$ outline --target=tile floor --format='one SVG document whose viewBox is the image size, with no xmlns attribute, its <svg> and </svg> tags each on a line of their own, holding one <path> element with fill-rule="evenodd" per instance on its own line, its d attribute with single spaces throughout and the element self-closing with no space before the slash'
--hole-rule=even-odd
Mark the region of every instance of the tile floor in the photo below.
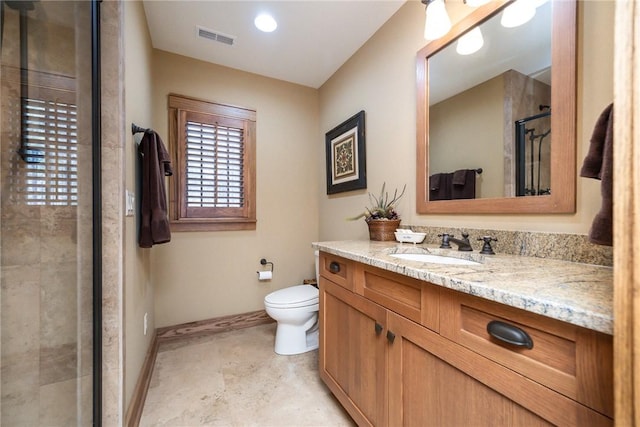
<svg viewBox="0 0 640 427">
<path fill-rule="evenodd" d="M 158 353 L 141 419 L 140 426 L 320 426 L 355 426 L 353 422 L 319 378 L 317 351 L 291 356 L 280 356 L 274 353 L 273 344 L 276 324 L 268 324 L 204 337 L 190 338 L 161 344 Z"/>
</svg>

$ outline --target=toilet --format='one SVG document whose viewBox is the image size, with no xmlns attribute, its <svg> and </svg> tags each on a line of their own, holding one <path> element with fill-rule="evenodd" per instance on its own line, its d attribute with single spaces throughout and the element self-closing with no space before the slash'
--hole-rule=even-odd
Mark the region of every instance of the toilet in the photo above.
<svg viewBox="0 0 640 427">
<path fill-rule="evenodd" d="M 294 355 L 318 349 L 319 328 L 318 321 L 319 299 L 319 292 L 317 288 L 311 285 L 297 285 L 275 291 L 267 295 L 264 300 L 265 309 L 268 315 L 276 321 L 277 325 L 274 351 L 281 355 Z M 318 254 L 316 250 L 316 279 L 318 279 Z"/>
</svg>

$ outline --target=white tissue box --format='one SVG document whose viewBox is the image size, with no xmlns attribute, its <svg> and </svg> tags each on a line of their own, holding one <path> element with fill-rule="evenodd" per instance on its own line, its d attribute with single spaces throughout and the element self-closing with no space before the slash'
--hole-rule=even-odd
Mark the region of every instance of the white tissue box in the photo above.
<svg viewBox="0 0 640 427">
<path fill-rule="evenodd" d="M 398 229 L 395 233 L 396 241 L 403 243 L 421 243 L 426 238 L 426 233 L 413 232 L 410 230 L 402 230 Z"/>
</svg>

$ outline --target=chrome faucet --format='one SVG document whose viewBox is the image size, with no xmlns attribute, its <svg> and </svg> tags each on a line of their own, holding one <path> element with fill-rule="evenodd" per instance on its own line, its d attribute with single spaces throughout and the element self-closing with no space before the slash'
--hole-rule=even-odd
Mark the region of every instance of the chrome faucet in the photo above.
<svg viewBox="0 0 640 427">
<path fill-rule="evenodd" d="M 458 247 L 458 251 L 473 251 L 473 249 L 468 238 L 469 237 L 468 233 L 463 232 L 462 235 L 462 239 L 458 239 L 453 237 L 449 237 L 447 241 L 454 243 L 459 246 Z"/>
</svg>

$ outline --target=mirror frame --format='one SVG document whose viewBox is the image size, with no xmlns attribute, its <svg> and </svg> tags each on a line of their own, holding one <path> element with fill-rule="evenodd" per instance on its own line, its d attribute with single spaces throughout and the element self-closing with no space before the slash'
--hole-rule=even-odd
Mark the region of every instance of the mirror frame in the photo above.
<svg viewBox="0 0 640 427">
<path fill-rule="evenodd" d="M 551 126 L 553 133 L 551 156 L 551 181 L 552 191 L 551 195 L 429 201 L 428 183 L 429 179 L 429 89 L 428 62 L 429 58 L 475 26 L 480 24 L 500 12 L 511 0 L 493 1 L 478 8 L 461 20 L 442 38 L 431 42 L 418 52 L 416 64 L 417 94 L 417 130 L 416 209 L 419 214 L 445 213 L 450 214 L 501 213 L 507 214 L 524 213 L 574 213 L 576 209 L 576 127 L 577 59 L 576 52 L 577 30 L 577 0 L 552 0 L 552 67 Z"/>
</svg>

